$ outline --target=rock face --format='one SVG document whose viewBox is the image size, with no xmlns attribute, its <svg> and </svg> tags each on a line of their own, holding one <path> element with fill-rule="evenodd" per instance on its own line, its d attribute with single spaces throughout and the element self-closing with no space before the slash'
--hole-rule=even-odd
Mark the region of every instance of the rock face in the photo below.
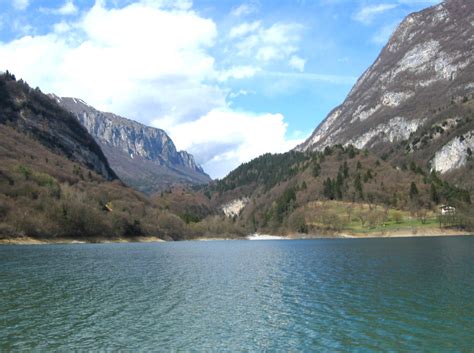
<svg viewBox="0 0 474 353">
<path fill-rule="evenodd" d="M 432 165 L 433 169 L 443 173 L 462 167 L 466 164 L 468 159 L 472 158 L 472 154 L 474 150 L 474 130 L 468 133 L 455 138 L 441 148 L 435 155 L 432 161 Z"/>
<path fill-rule="evenodd" d="M 0 123 L 13 128 L 19 132 L 28 136 L 39 142 L 51 151 L 65 157 L 71 161 L 79 163 L 101 175 L 106 179 L 112 180 L 117 178 L 100 148 L 84 127 L 77 121 L 73 115 L 62 108 L 53 100 L 38 89 L 32 89 L 24 81 L 16 81 L 13 75 L 7 73 L 0 75 Z"/>
<path fill-rule="evenodd" d="M 101 147 L 110 163 L 111 167 L 125 183 L 143 192 L 150 194 L 167 188 L 175 184 L 186 184 L 191 185 L 204 184 L 210 181 L 209 177 L 194 160 L 193 156 L 184 151 L 177 151 L 173 142 L 165 132 L 113 114 L 99 111 L 78 98 L 67 98 L 52 96 L 61 106 L 74 114 L 79 121 L 95 139 Z"/>
<path fill-rule="evenodd" d="M 454 164 L 441 162 L 449 149 L 457 145 L 456 139 L 474 128 L 472 117 L 472 101 L 474 94 L 474 0 L 447 0 L 441 4 L 410 15 L 400 24 L 375 62 L 359 79 L 343 103 L 334 109 L 316 129 L 309 139 L 295 149 L 302 151 L 321 150 L 328 146 L 338 144 L 347 145 L 352 144 L 359 148 L 366 148 L 395 161 L 413 159 L 430 165 L 442 173 L 465 165 L 467 160 L 467 147 L 457 149 L 461 155 Z M 458 122 L 446 128 L 450 120 Z M 442 136 L 436 137 L 436 129 Z"/>
<path fill-rule="evenodd" d="M 221 209 L 226 216 L 229 217 L 239 216 L 240 213 L 243 209 L 248 203 L 250 201 L 248 197 L 243 197 L 245 198 L 237 199 L 233 200 L 221 206 Z"/>
</svg>

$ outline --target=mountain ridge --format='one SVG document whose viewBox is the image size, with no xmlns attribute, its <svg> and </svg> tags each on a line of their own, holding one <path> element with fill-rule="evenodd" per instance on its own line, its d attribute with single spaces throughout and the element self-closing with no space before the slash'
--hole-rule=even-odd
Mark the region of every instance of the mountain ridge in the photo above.
<svg viewBox="0 0 474 353">
<path fill-rule="evenodd" d="M 147 126 L 138 122 L 107 112 L 101 112 L 80 99 L 68 97 L 59 97 L 55 95 L 51 95 L 59 105 L 74 114 L 79 121 L 95 139 L 101 147 L 113 168 L 125 183 L 148 194 L 164 190 L 176 184 L 194 185 L 208 183 L 211 179 L 195 161 L 193 156 L 185 151 L 178 151 L 171 139 L 164 130 Z"/>
<path fill-rule="evenodd" d="M 400 165 L 414 159 L 442 173 L 448 173 L 462 167 L 469 167 L 468 150 L 474 148 L 472 110 L 472 102 L 474 95 L 474 3 L 466 0 L 449 0 L 406 17 L 398 27 L 375 61 L 358 80 L 342 104 L 334 108 L 306 141 L 294 149 L 298 151 L 312 151 L 339 144 L 347 146 L 351 144 L 360 149 L 366 148 Z M 451 149 L 450 144 L 458 148 Z"/>
<path fill-rule="evenodd" d="M 56 105 L 38 89 L 33 89 L 21 80 L 17 82 L 13 74 L 7 73 L 0 76 L 0 123 L 14 128 L 19 131 L 25 132 L 31 137 L 45 145 L 56 152 L 93 170 L 108 180 L 118 179 L 115 172 L 111 169 L 108 162 L 99 146 L 82 126 L 70 113 Z"/>
</svg>

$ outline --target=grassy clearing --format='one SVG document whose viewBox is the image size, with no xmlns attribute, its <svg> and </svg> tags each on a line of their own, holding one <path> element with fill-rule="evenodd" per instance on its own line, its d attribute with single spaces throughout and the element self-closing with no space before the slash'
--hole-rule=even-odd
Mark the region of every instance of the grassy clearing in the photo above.
<svg viewBox="0 0 474 353">
<path fill-rule="evenodd" d="M 440 228 L 437 211 L 421 209 L 409 211 L 399 210 L 391 208 L 368 204 L 360 204 L 337 201 L 331 201 L 321 202 L 319 201 L 311 203 L 304 209 L 305 217 L 310 229 L 329 229 L 334 231 L 368 235 L 392 232 L 397 232 L 418 233 L 429 229 Z"/>
</svg>

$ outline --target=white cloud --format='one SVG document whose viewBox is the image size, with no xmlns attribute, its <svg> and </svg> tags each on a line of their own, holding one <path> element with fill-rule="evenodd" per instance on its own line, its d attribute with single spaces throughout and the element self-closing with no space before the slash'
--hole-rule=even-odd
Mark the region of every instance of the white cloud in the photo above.
<svg viewBox="0 0 474 353">
<path fill-rule="evenodd" d="M 298 46 L 301 40 L 301 32 L 303 28 L 300 24 L 292 23 L 276 23 L 266 28 L 259 25 L 252 31 L 241 31 L 248 35 L 244 35 L 236 41 L 235 46 L 238 55 L 245 58 L 255 58 L 264 64 L 273 61 L 289 59 L 291 55 L 295 54 L 298 50 Z M 238 32 L 237 29 L 233 29 Z"/>
<path fill-rule="evenodd" d="M 158 6 L 138 3 L 119 9 L 108 9 L 97 3 L 78 23 L 58 23 L 52 33 L 40 36 L 28 36 L 0 45 L 0 68 L 7 69 L 47 92 L 54 92 L 60 95 L 80 97 L 100 109 L 113 111 L 146 123 L 152 118 L 172 114 L 182 120 L 193 118 L 225 103 L 225 92 L 206 81 L 215 77 L 214 58 L 206 52 L 208 47 L 213 46 L 217 31 L 214 22 L 200 17 L 192 11 L 172 10 L 167 12 Z"/>
<path fill-rule="evenodd" d="M 390 4 L 385 4 L 371 5 L 361 8 L 353 17 L 354 19 L 364 24 L 370 24 L 376 16 L 393 9 L 397 7 L 399 5 L 395 4 Z"/>
<path fill-rule="evenodd" d="M 18 10 L 25 10 L 29 5 L 30 1 L 28 0 L 13 0 L 12 3 L 13 7 Z"/>
<path fill-rule="evenodd" d="M 61 7 L 52 9 L 48 8 L 42 8 L 39 10 L 45 13 L 48 13 L 65 16 L 69 15 L 73 15 L 77 13 L 78 9 L 73 0 L 66 0 L 66 1 Z"/>
<path fill-rule="evenodd" d="M 249 15 L 257 12 L 258 11 L 258 7 L 254 4 L 243 3 L 237 7 L 236 7 L 231 11 L 231 15 L 237 17 L 241 17 Z"/>
<path fill-rule="evenodd" d="M 241 163 L 266 152 L 284 152 L 300 142 L 284 138 L 288 127 L 281 114 L 257 114 L 233 111 L 227 99 L 249 93 L 243 90 L 231 96 L 231 91 L 218 85 L 226 80 L 252 77 L 260 72 L 260 65 L 226 62 L 227 66 L 217 69 L 214 57 L 210 53 L 216 44 L 217 30 L 214 21 L 202 17 L 191 9 L 188 2 L 143 0 L 121 8 L 109 8 L 100 0 L 77 20 L 56 22 L 51 32 L 41 35 L 29 35 L 0 45 L 0 70 L 9 70 L 35 87 L 64 96 L 80 97 L 100 110 L 111 111 L 167 130 L 179 148 L 193 153 L 211 175 L 221 177 Z M 256 28 L 258 46 L 254 49 L 271 48 L 275 51 L 265 59 L 277 58 L 290 59 L 298 39 L 297 28 L 293 25 L 276 24 L 267 28 Z M 251 31 L 244 31 L 243 39 L 252 35 Z"/>
<path fill-rule="evenodd" d="M 231 78 L 236 79 L 241 79 L 253 77 L 257 73 L 260 71 L 260 68 L 248 65 L 243 65 L 245 66 L 237 66 L 231 67 L 231 68 L 221 72 L 219 74 L 218 80 L 221 81 L 225 81 Z"/>
<path fill-rule="evenodd" d="M 193 151 L 196 159 L 212 177 L 222 178 L 231 170 L 246 161 L 268 152 L 276 153 L 288 151 L 305 139 L 286 139 L 287 125 L 282 114 L 257 114 L 232 111 L 228 109 L 215 109 L 195 121 L 178 124 L 168 121 L 167 130 L 178 148 Z M 163 126 L 163 121 L 156 121 L 153 125 Z"/>
<path fill-rule="evenodd" d="M 240 96 L 246 96 L 250 94 L 254 94 L 256 92 L 249 91 L 242 89 L 237 90 L 239 91 L 235 91 L 229 92 L 228 97 L 231 100 L 236 98 Z M 231 101 L 230 103 L 232 103 Z"/>
<path fill-rule="evenodd" d="M 260 28 L 262 22 L 258 21 L 253 21 L 255 22 L 249 22 L 251 23 L 246 22 L 232 28 L 229 34 L 229 38 L 235 38 L 244 36 L 256 31 L 256 30 Z"/>
<path fill-rule="evenodd" d="M 296 55 L 292 55 L 294 56 L 291 56 L 289 62 L 289 66 L 303 73 L 306 62 L 306 60 Z"/>
</svg>

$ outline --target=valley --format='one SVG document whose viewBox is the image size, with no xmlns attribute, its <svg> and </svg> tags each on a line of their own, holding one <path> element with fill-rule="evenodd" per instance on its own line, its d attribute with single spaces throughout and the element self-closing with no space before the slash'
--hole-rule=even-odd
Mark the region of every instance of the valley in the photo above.
<svg viewBox="0 0 474 353">
<path fill-rule="evenodd" d="M 334 109 L 305 142 L 291 151 L 280 154 L 265 154 L 241 165 L 219 180 L 212 180 L 187 151 L 178 151 L 166 132 L 113 114 L 99 111 L 78 98 L 68 98 L 44 94 L 8 72 L 0 75 L 0 237 L 6 242 L 12 239 L 68 239 L 74 241 L 174 240 L 213 238 L 244 238 L 250 234 L 267 234 L 296 237 L 378 236 L 440 234 L 466 234 L 474 230 L 472 199 L 474 188 L 474 84 L 473 20 L 474 6 L 470 1 L 450 0 L 408 16 L 397 28 L 375 62 L 359 79 L 343 103 Z"/>
</svg>

